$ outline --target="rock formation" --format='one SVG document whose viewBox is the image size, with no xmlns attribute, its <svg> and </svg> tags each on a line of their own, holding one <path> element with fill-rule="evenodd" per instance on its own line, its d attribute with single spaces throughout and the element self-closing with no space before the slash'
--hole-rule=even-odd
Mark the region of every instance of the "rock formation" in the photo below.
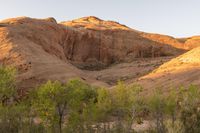
<svg viewBox="0 0 200 133">
<path fill-rule="evenodd" d="M 18 79 L 21 88 L 25 88 L 34 87 L 48 80 L 58 80 L 65 82 L 71 78 L 79 77 L 89 83 L 96 85 L 101 85 L 105 86 L 112 85 L 116 82 L 116 78 L 128 80 L 142 76 L 148 73 L 169 59 L 161 59 L 164 58 L 171 58 L 179 55 L 190 49 L 197 47 L 197 39 L 178 39 L 171 37 L 162 35 L 146 33 L 134 30 L 126 26 L 113 21 L 105 21 L 91 16 L 70 21 L 59 23 L 58 24 L 54 18 L 40 19 L 36 19 L 25 17 L 14 18 L 0 21 L 0 64 L 9 65 L 13 65 L 19 69 Z M 141 75 L 136 71 L 130 75 L 126 75 L 127 69 L 121 69 L 121 66 L 117 67 L 113 66 L 114 64 L 121 63 L 128 63 L 124 66 L 128 67 L 130 62 L 132 62 L 131 69 L 129 70 L 140 70 Z M 95 71 L 91 72 L 91 70 L 101 70 L 102 77 L 98 76 L 100 71 Z M 117 71 L 119 72 L 114 80 L 112 76 Z M 123 74 L 123 77 L 120 77 L 120 70 Z M 151 67 L 141 67 L 142 65 Z M 144 60 L 153 60 L 150 62 Z M 110 75 L 106 77 L 104 74 Z M 110 83 L 110 80 L 115 82 Z M 152 62 L 156 63 L 152 65 Z"/>
<path fill-rule="evenodd" d="M 68 60 L 70 60 L 77 66 L 81 68 L 88 68 L 86 67 L 97 69 L 102 67 L 109 66 L 110 64 L 127 61 L 131 61 L 136 58 L 158 57 L 163 56 L 169 56 L 178 55 L 184 51 L 184 48 L 178 47 L 179 48 L 174 47 L 175 45 L 171 43 L 177 39 L 171 39 L 172 41 L 167 43 L 163 41 L 156 41 L 145 36 L 144 38 L 144 33 L 137 31 L 120 24 L 116 22 L 110 21 L 104 21 L 95 17 L 85 17 L 83 18 L 74 20 L 60 23 L 68 27 L 72 27 L 78 32 L 82 34 L 77 35 L 77 32 L 73 37 L 69 35 L 66 40 L 65 50 L 65 54 Z"/>
</svg>

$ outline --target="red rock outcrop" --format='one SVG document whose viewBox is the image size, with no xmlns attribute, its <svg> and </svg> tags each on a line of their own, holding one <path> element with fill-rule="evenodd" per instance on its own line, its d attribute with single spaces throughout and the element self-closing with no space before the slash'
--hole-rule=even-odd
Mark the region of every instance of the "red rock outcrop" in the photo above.
<svg viewBox="0 0 200 133">
<path fill-rule="evenodd" d="M 0 63 L 6 65 L 11 65 L 16 66 L 19 70 L 18 79 L 21 88 L 27 88 L 36 86 L 45 81 L 50 80 L 59 80 L 65 82 L 69 79 L 79 77 L 86 81 L 91 83 L 105 85 L 104 83 L 99 83 L 99 81 L 94 80 L 87 77 L 83 72 L 72 65 L 68 62 L 65 56 L 63 46 L 63 40 L 67 34 L 71 30 L 66 30 L 64 26 L 59 26 L 52 18 L 41 20 L 43 19 L 33 19 L 25 17 L 18 18 L 5 20 L 0 22 L 1 27 L 0 28 Z"/>
<path fill-rule="evenodd" d="M 100 68 L 117 62 L 121 62 L 134 60 L 136 58 L 156 57 L 165 56 L 178 55 L 184 51 L 183 48 L 178 48 L 174 47 L 174 44 L 158 41 L 153 40 L 146 37 L 144 37 L 144 33 L 137 31 L 120 24 L 116 22 L 110 21 L 104 21 L 95 17 L 86 17 L 74 20 L 60 23 L 63 25 L 74 28 L 74 33 L 70 34 L 66 37 L 65 54 L 68 60 L 71 60 L 76 66 L 85 68 L 88 67 Z M 78 35 L 76 32 L 82 33 Z M 177 41 L 172 38 L 171 40 Z"/>
<path fill-rule="evenodd" d="M 76 77 L 79 77 L 88 82 L 95 85 L 100 85 L 107 86 L 108 84 L 95 78 L 86 72 L 77 68 L 80 68 L 92 70 L 104 68 L 115 63 L 125 62 L 129 62 L 135 59 L 168 56 L 177 56 L 185 51 L 184 47 L 179 47 L 179 41 L 171 37 L 169 41 L 164 41 L 158 37 L 153 36 L 153 37 L 143 33 L 132 29 L 113 21 L 104 21 L 95 17 L 87 17 L 58 24 L 55 19 L 51 18 L 43 19 L 36 19 L 25 17 L 20 17 L 1 21 L 0 22 L 0 64 L 11 65 L 16 66 L 19 70 L 18 80 L 22 88 L 34 87 L 42 82 L 49 80 L 59 80 L 65 82 L 69 79 Z"/>
</svg>

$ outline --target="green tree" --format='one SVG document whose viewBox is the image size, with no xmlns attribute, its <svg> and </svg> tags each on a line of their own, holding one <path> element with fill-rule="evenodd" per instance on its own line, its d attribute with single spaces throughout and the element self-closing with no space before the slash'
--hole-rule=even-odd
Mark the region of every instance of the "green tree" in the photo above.
<svg viewBox="0 0 200 133">
<path fill-rule="evenodd" d="M 153 116 L 156 120 L 156 129 L 158 133 L 162 133 L 166 132 L 165 126 L 164 123 L 164 116 L 166 103 L 163 95 L 160 91 L 161 90 L 158 90 L 156 89 L 153 94 L 153 95 L 150 96 L 148 100 L 148 105 L 150 110 L 153 115 Z"/>
<path fill-rule="evenodd" d="M 54 128 L 51 130 L 56 130 L 58 125 L 59 132 L 62 133 L 63 119 L 67 112 L 68 106 L 69 96 L 68 88 L 64 87 L 61 83 L 57 81 L 54 82 L 50 81 L 49 81 L 45 84 L 40 86 L 38 89 L 36 93 L 36 97 L 38 97 L 34 100 L 34 104 L 33 105 L 36 110 L 39 114 L 39 115 L 43 120 L 46 123 L 44 124 Z"/>
<path fill-rule="evenodd" d="M 102 88 L 100 89 L 98 89 L 97 92 L 98 93 L 96 107 L 96 111 L 94 111 L 96 114 L 96 121 L 101 122 L 105 122 L 109 121 L 109 118 L 110 112 L 112 109 L 112 104 L 111 93 L 108 89 Z"/>
<path fill-rule="evenodd" d="M 170 115 L 171 116 L 172 124 L 173 127 L 176 119 L 177 107 L 178 99 L 177 94 L 175 90 L 171 90 L 168 95 L 167 97 L 166 95 L 166 101 L 165 99 L 166 103 L 166 107 L 165 105 L 166 111 L 166 113 Z"/>
<path fill-rule="evenodd" d="M 33 95 L 33 107 L 31 108 L 35 109 L 35 112 L 38 113 L 40 118 L 42 118 L 44 125 L 47 125 L 48 127 L 52 127 L 51 130 L 53 131 L 46 131 L 49 132 L 60 132 L 60 133 L 64 130 L 64 126 L 68 132 L 76 132 L 77 130 L 82 131 L 86 123 L 86 117 L 84 117 L 84 112 L 86 112 L 86 110 L 91 104 L 95 102 L 96 98 L 96 89 L 95 89 L 87 84 L 86 84 L 79 80 L 75 79 L 74 79 L 65 84 L 61 84 L 61 83 L 57 81 L 51 82 L 53 81 L 48 81 L 47 83 L 40 86 Z"/>
<path fill-rule="evenodd" d="M 91 126 L 91 125 L 95 126 L 96 130 L 96 131 L 101 132 L 110 132 L 109 123 L 111 119 L 111 113 L 112 107 L 111 94 L 109 90 L 104 88 L 100 88 L 98 89 L 97 90 L 97 97 L 95 101 L 89 104 L 89 106 L 86 106 L 88 107 L 84 109 L 84 117 L 90 126 L 89 129 Z M 87 132 L 95 132 L 94 129 L 94 128 Z"/>
<path fill-rule="evenodd" d="M 180 103 L 181 108 L 180 111 L 180 118 L 183 123 L 185 130 L 185 132 L 190 133 L 198 133 L 200 130 L 200 98 L 200 92 L 198 87 L 196 86 L 191 85 L 188 90 L 185 90 L 182 94 L 182 101 Z"/>
<path fill-rule="evenodd" d="M 111 94 L 112 104 L 111 103 L 112 109 L 112 115 L 116 117 L 117 119 L 116 133 L 117 132 L 128 132 L 130 129 L 131 131 L 131 127 L 133 120 L 133 114 L 136 108 L 136 106 L 134 106 L 136 98 L 136 96 L 140 91 L 141 87 L 135 86 L 127 86 L 122 82 L 118 82 L 118 85 L 112 90 Z"/>
<path fill-rule="evenodd" d="M 70 132 L 82 132 L 87 129 L 84 128 L 87 127 L 88 124 L 92 124 L 91 123 L 94 119 L 93 113 L 91 112 L 90 111 L 96 107 L 94 106 L 97 99 L 97 93 L 96 88 L 93 87 L 87 84 L 75 79 L 76 80 L 70 80 L 66 85 L 66 86 L 70 91 L 70 96 L 69 94 L 70 99 L 69 101 L 70 111 L 68 119 L 67 131 Z"/>
<path fill-rule="evenodd" d="M 1 66 L 0 69 L 0 132 L 3 133 L 16 133 L 20 132 L 22 133 L 29 132 L 30 123 L 29 118 L 29 106 L 25 103 L 26 99 L 23 99 L 19 100 L 20 98 L 17 93 L 17 88 L 15 84 L 16 71 L 17 70 L 12 67 L 5 67 Z"/>
</svg>

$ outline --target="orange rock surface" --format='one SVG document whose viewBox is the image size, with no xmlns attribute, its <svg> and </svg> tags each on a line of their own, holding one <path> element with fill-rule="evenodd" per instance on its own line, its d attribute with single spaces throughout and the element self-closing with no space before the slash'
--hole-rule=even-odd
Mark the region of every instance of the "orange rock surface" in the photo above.
<svg viewBox="0 0 200 133">
<path fill-rule="evenodd" d="M 17 78 L 21 88 L 25 89 L 30 87 L 34 87 L 48 80 L 58 80 L 65 82 L 72 78 L 78 77 L 85 81 L 94 85 L 109 86 L 114 85 L 117 81 L 119 79 L 126 81 L 131 81 L 147 74 L 156 69 L 156 73 L 159 73 L 161 67 L 165 67 L 165 64 L 159 68 L 158 67 L 170 59 L 198 46 L 199 44 L 199 37 L 177 39 L 172 37 L 163 35 L 146 33 L 135 30 L 114 21 L 105 21 L 95 17 L 91 16 L 69 21 L 59 23 L 58 24 L 54 18 L 40 19 L 36 19 L 25 17 L 14 18 L 0 21 L 0 64 L 16 66 L 19 71 Z M 166 63 L 171 65 L 167 66 L 167 69 L 175 69 L 171 67 L 177 63 Z M 148 74 L 147 77 L 143 77 L 141 80 L 148 78 Z"/>
</svg>

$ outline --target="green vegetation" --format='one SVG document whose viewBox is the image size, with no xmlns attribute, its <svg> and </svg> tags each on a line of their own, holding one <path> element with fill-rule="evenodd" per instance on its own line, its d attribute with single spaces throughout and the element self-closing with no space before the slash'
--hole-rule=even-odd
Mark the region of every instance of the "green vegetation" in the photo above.
<svg viewBox="0 0 200 133">
<path fill-rule="evenodd" d="M 57 81 L 50 81 L 31 91 L 25 97 L 19 97 L 15 81 L 16 70 L 12 68 L 0 67 L 0 132 L 3 133 L 96 133 L 94 132 L 103 133 L 132 133 L 138 131 L 131 125 L 138 124 L 143 124 L 144 120 L 150 121 L 152 127 L 143 132 L 168 133 L 198 133 L 200 130 L 200 90 L 195 86 L 191 86 L 186 89 L 185 88 L 173 89 L 167 93 L 162 93 L 159 89 L 155 89 L 152 94 L 144 95 L 142 88 L 136 85 L 127 86 L 120 81 L 114 89 L 100 88 L 91 86 L 77 79 L 73 79 L 64 84 Z"/>
</svg>

